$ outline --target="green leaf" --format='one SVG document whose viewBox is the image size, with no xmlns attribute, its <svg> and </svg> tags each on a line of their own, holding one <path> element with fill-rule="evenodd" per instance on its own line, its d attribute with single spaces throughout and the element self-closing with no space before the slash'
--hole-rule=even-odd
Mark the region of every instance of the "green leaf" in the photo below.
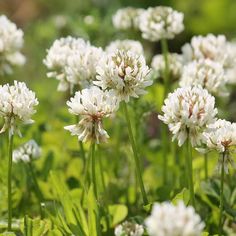
<svg viewBox="0 0 236 236">
<path fill-rule="evenodd" d="M 115 205 L 110 205 L 108 208 L 110 216 L 111 214 L 112 220 L 112 225 L 113 227 L 125 219 L 128 213 L 128 210 L 126 206 L 121 204 L 117 204 Z"/>
<path fill-rule="evenodd" d="M 144 206 L 143 205 L 143 209 L 147 212 L 150 212 L 152 207 L 153 203 L 150 203 Z"/>
<path fill-rule="evenodd" d="M 41 236 L 46 235 L 49 230 L 50 230 L 51 226 L 49 221 L 43 220 L 38 219 L 40 218 L 34 219 L 32 219 L 27 216 L 25 216 L 24 221 L 24 235 L 27 236 Z"/>
<path fill-rule="evenodd" d="M 186 206 L 189 202 L 190 198 L 190 193 L 188 189 L 185 188 L 173 198 L 172 201 L 173 204 L 177 204 L 179 201 L 183 201 L 185 204 Z"/>
</svg>

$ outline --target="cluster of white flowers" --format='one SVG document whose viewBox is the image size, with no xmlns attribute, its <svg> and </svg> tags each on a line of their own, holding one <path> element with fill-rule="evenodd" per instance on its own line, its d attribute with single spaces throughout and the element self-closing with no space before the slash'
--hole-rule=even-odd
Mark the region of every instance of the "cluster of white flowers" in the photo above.
<svg viewBox="0 0 236 236">
<path fill-rule="evenodd" d="M 229 164 L 234 166 L 235 167 L 234 163 L 231 157 L 231 153 L 234 153 L 236 148 L 236 123 L 232 123 L 228 121 L 220 119 L 218 119 L 218 120 L 208 126 L 208 127 L 203 133 L 203 143 L 200 147 L 196 148 L 199 152 L 204 153 L 215 150 L 216 151 L 221 154 L 218 163 L 218 169 L 220 172 L 222 165 L 224 165 L 224 169 L 226 173 L 228 173 L 229 165 Z"/>
<path fill-rule="evenodd" d="M 230 55 L 228 56 L 230 63 L 229 61 L 228 66 L 225 70 L 227 71 L 225 71 L 228 83 L 229 84 L 236 84 L 236 43 L 234 42 L 228 42 L 227 47 L 227 53 Z"/>
<path fill-rule="evenodd" d="M 34 108 L 37 104 L 38 106 L 38 101 L 36 97 L 35 98 L 35 93 L 28 89 L 25 83 L 24 82 L 20 82 L 14 81 L 14 85 L 10 86 L 9 84 L 4 85 L 0 85 L 0 117 L 3 117 L 5 121 L 4 125 L 0 132 L 4 132 L 8 129 L 10 129 L 10 133 L 12 134 L 16 131 L 18 131 L 17 126 L 18 122 L 28 124 L 33 122 L 34 121 L 30 118 L 35 112 Z"/>
<path fill-rule="evenodd" d="M 180 83 L 180 86 L 184 87 L 185 86 L 195 86 L 200 85 L 204 88 L 205 88 L 211 93 L 215 95 L 223 96 L 227 96 L 228 94 L 226 88 L 227 79 L 226 78 L 223 66 L 221 63 L 215 62 L 209 59 L 201 59 L 197 61 L 194 61 L 188 64 L 183 68 L 183 72 Z"/>
<path fill-rule="evenodd" d="M 94 47 L 90 43 L 86 41 L 81 38 L 75 38 L 68 36 L 69 37 L 59 39 L 54 42 L 52 46 L 48 51 L 47 55 L 43 62 L 47 67 L 50 71 L 47 75 L 49 77 L 54 77 L 59 80 L 58 91 L 64 91 L 69 89 L 72 90 L 75 85 L 84 87 L 88 85 L 95 76 L 96 74 L 96 65 L 103 53 L 102 49 Z"/>
<path fill-rule="evenodd" d="M 126 8 L 119 9 L 115 14 L 112 19 L 114 27 L 118 29 L 125 30 L 132 28 L 137 29 L 139 28 L 139 16 L 143 13 L 144 9 L 130 7 L 126 7 Z"/>
<path fill-rule="evenodd" d="M 204 224 L 201 220 L 200 216 L 195 212 L 194 208 L 190 206 L 186 207 L 183 202 L 179 202 L 177 207 L 170 203 L 166 202 L 161 204 L 157 203 L 154 204 L 151 215 L 147 218 L 145 222 L 147 227 L 147 230 L 150 236 L 200 236 L 204 228 Z"/>
<path fill-rule="evenodd" d="M 182 55 L 175 53 L 169 53 L 168 56 L 168 60 L 170 76 L 173 80 L 177 80 L 181 77 L 183 68 L 183 59 Z M 159 78 L 163 76 L 165 69 L 165 65 L 164 56 L 160 54 L 153 57 L 151 65 L 153 69 L 157 74 L 158 79 Z"/>
<path fill-rule="evenodd" d="M 217 150 L 218 152 L 222 153 L 228 150 L 232 147 L 232 148 L 236 146 L 236 124 L 225 120 L 219 119 L 213 123 L 208 128 L 204 133 L 205 140 L 208 148 Z"/>
<path fill-rule="evenodd" d="M 116 40 L 111 42 L 106 48 L 106 52 L 109 53 L 113 53 L 117 51 L 118 50 L 126 51 L 130 51 L 137 54 L 144 54 L 143 46 L 142 45 L 139 41 L 131 40 L 125 39 L 127 40 Z"/>
<path fill-rule="evenodd" d="M 227 68 L 232 66 L 232 59 L 230 51 L 228 45 L 228 43 L 224 35 L 220 35 L 216 36 L 212 34 L 209 34 L 205 36 L 195 36 L 192 38 L 190 43 L 185 44 L 182 48 L 183 56 L 186 62 L 189 62 L 193 60 L 197 60 L 207 58 L 220 63 L 225 67 L 223 68 Z"/>
<path fill-rule="evenodd" d="M 13 161 L 17 163 L 18 162 L 22 161 L 25 162 L 29 162 L 31 161 L 39 158 L 41 154 L 41 149 L 38 144 L 37 144 L 35 140 L 30 140 L 24 144 L 17 149 L 16 148 L 13 152 Z"/>
<path fill-rule="evenodd" d="M 24 41 L 23 38 L 23 32 L 21 29 L 17 29 L 16 25 L 12 22 L 4 15 L 3 15 L 1 16 L 0 17 L 0 73 L 2 74 L 7 73 L 11 73 L 12 71 L 12 66 L 17 65 L 15 66 L 20 66 L 24 64 L 25 62 L 25 57 L 20 52 L 20 51 L 23 46 Z"/>
<path fill-rule="evenodd" d="M 113 91 L 115 95 L 119 98 L 120 101 L 125 100 L 127 103 L 131 97 L 138 97 L 139 95 L 146 94 L 144 88 L 151 85 L 152 81 L 148 75 L 150 71 L 148 66 L 146 64 L 145 58 L 141 55 L 134 54 L 130 51 L 118 51 L 115 53 L 106 55 L 106 57 L 102 58 L 97 68 L 97 78 L 96 76 L 97 81 L 94 81 L 94 84 L 100 87 L 104 90 L 108 89 Z"/>
<path fill-rule="evenodd" d="M 153 7 L 151 7 L 144 11 L 143 12 L 140 16 L 140 21 L 139 19 L 140 24 L 139 27 L 142 33 L 142 37 L 151 41 L 158 41 L 161 39 L 170 39 L 174 38 L 177 34 L 181 33 L 184 29 L 183 21 L 184 17 L 183 13 L 178 12 L 169 7 L 160 6 L 152 8 Z"/>
<path fill-rule="evenodd" d="M 103 49 L 90 45 L 87 41 L 86 45 L 75 51 L 74 52 L 68 59 L 68 64 L 65 69 L 67 78 L 71 85 L 77 85 L 81 88 L 82 87 L 83 88 L 87 87 L 93 83 L 91 82 L 95 79 L 96 75 L 96 68 L 99 61 L 104 55 Z"/>
<path fill-rule="evenodd" d="M 107 91 L 103 91 L 97 87 L 94 86 L 87 89 L 84 89 L 80 92 L 76 92 L 75 96 L 68 101 L 67 104 L 69 107 L 69 112 L 75 115 L 81 116 L 82 119 L 75 125 L 66 126 L 65 129 L 70 131 L 72 135 L 77 135 L 79 140 L 85 142 L 90 140 L 94 140 L 98 143 L 106 141 L 109 136 L 102 126 L 102 122 L 103 118 L 111 116 L 118 108 L 119 103 L 115 96 L 111 92 Z"/>
<path fill-rule="evenodd" d="M 202 132 L 207 128 L 207 126 L 215 121 L 215 117 L 217 113 L 217 109 L 215 107 L 215 98 L 209 94 L 207 90 L 203 88 L 199 86 L 197 87 L 185 87 L 176 89 L 174 92 L 169 94 L 167 99 L 165 99 L 164 104 L 162 110 L 164 114 L 158 116 L 160 120 L 167 124 L 170 130 L 173 134 L 173 140 L 178 139 L 178 145 L 180 146 L 184 143 L 187 138 L 191 138 L 190 139 L 192 146 L 200 145 L 202 141 L 203 136 Z"/>
<path fill-rule="evenodd" d="M 119 225 L 115 228 L 115 236 L 142 236 L 144 232 L 144 229 L 142 225 L 136 223 L 125 221 L 125 222 Z"/>
</svg>

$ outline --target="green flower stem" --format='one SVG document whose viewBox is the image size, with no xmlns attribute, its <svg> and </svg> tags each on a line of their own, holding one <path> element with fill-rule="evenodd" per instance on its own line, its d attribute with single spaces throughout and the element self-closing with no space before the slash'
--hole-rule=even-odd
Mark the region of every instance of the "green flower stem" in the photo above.
<svg viewBox="0 0 236 236">
<path fill-rule="evenodd" d="M 104 169 L 103 164 L 101 158 L 101 149 L 98 147 L 97 147 L 99 166 L 100 173 L 102 186 L 103 190 L 103 192 L 106 192 L 105 180 L 104 175 Z"/>
<path fill-rule="evenodd" d="M 28 164 L 29 171 L 33 182 L 36 194 L 37 197 L 40 202 L 43 202 L 44 200 L 44 198 L 39 186 L 34 170 L 34 167 L 32 163 L 31 164 L 32 159 Z"/>
<path fill-rule="evenodd" d="M 91 157 L 91 147 L 89 153 L 87 156 L 87 160 L 85 161 L 84 172 L 84 176 L 82 184 L 83 184 L 82 196 L 81 199 L 82 199 L 81 202 L 83 202 L 84 198 L 85 191 L 86 193 L 88 189 L 87 187 L 87 183 L 89 187 L 89 184 L 90 180 L 89 169 Z"/>
<path fill-rule="evenodd" d="M 161 42 L 161 46 L 163 57 L 164 55 L 165 68 L 163 76 L 164 82 L 164 100 L 165 98 L 169 92 L 170 90 L 170 73 L 169 68 L 168 53 L 169 53 L 167 40 L 166 39 L 162 39 Z"/>
<path fill-rule="evenodd" d="M 98 161 L 101 178 L 101 180 L 104 196 L 105 194 L 105 198 L 107 201 L 107 194 L 105 181 L 104 172 L 104 168 L 101 157 L 102 157 L 101 153 L 101 149 L 97 144 Z M 105 222 L 106 220 L 107 229 L 111 228 L 110 227 L 109 216 L 109 211 L 108 206 L 106 203 L 103 208 L 106 213 Z"/>
<path fill-rule="evenodd" d="M 36 196 L 38 200 L 39 207 L 41 218 L 43 218 L 43 212 L 41 203 L 44 202 L 44 197 L 40 189 L 36 176 L 34 171 L 34 167 L 32 163 L 31 164 L 32 158 L 29 163 L 28 161 L 28 170 L 31 178 L 34 185 L 34 189 L 36 194 Z"/>
<path fill-rule="evenodd" d="M 81 141 L 79 141 L 80 150 L 82 159 L 85 164 L 86 161 L 85 153 L 84 149 L 83 142 Z M 79 117 L 76 115 L 75 117 L 76 123 L 79 123 Z"/>
<path fill-rule="evenodd" d="M 163 184 L 167 184 L 167 175 L 168 159 L 168 130 L 165 124 L 162 123 L 161 126 L 161 130 L 162 144 L 162 148 L 163 158 L 162 163 L 163 179 Z"/>
<path fill-rule="evenodd" d="M 13 145 L 13 141 L 14 137 L 12 133 L 11 135 L 9 130 L 9 135 L 8 152 L 8 231 L 10 232 L 12 228 L 12 161 Z"/>
<path fill-rule="evenodd" d="M 204 166 L 205 176 L 205 180 L 209 179 L 208 178 L 208 155 L 206 154 L 204 154 Z"/>
<path fill-rule="evenodd" d="M 95 155 L 95 141 L 93 140 L 91 144 L 91 165 L 92 181 L 94 188 L 94 193 L 97 200 L 97 190 L 96 175 L 96 170 L 95 166 L 96 168 Z"/>
<path fill-rule="evenodd" d="M 79 141 L 80 150 L 82 159 L 85 164 L 86 161 L 85 153 L 84 149 L 83 142 L 81 141 Z"/>
<path fill-rule="evenodd" d="M 194 190 L 193 179 L 193 175 L 192 158 L 192 148 L 190 140 L 190 138 L 187 138 L 187 147 L 188 149 L 186 157 L 186 162 L 187 168 L 186 168 L 188 176 L 188 182 L 190 194 L 190 200 L 193 207 L 195 207 L 195 199 Z"/>
<path fill-rule="evenodd" d="M 164 55 L 165 69 L 163 74 L 164 84 L 164 91 L 163 102 L 164 104 L 164 100 L 167 96 L 170 90 L 170 80 L 169 71 L 168 52 L 168 46 L 167 41 L 166 39 L 162 39 L 161 42 L 161 46 L 163 57 Z M 163 183 L 166 184 L 167 182 L 167 176 L 168 158 L 168 130 L 166 126 L 167 125 L 161 124 L 162 143 L 163 157 Z"/>
<path fill-rule="evenodd" d="M 220 188 L 220 209 L 219 226 L 219 236 L 223 235 L 222 234 L 223 222 L 223 218 L 224 202 L 224 196 L 223 192 L 224 188 L 224 164 L 226 155 L 225 151 L 223 154 L 223 158 L 222 162 L 221 171 Z"/>
<path fill-rule="evenodd" d="M 123 109 L 127 124 L 128 127 L 129 137 L 131 144 L 134 156 L 135 165 L 138 181 L 142 196 L 144 205 L 147 205 L 148 203 L 148 201 L 144 186 L 142 178 L 140 163 L 140 161 L 138 155 L 136 144 L 134 139 L 134 135 L 133 134 L 130 120 L 127 106 L 125 102 L 123 102 Z"/>
</svg>

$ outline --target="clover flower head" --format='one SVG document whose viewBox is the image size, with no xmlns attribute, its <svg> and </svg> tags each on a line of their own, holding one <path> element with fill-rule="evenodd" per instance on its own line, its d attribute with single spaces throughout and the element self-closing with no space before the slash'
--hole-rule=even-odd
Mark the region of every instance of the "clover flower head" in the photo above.
<svg viewBox="0 0 236 236">
<path fill-rule="evenodd" d="M 127 40 L 116 40 L 111 42 L 106 48 L 106 52 L 109 53 L 113 53 L 117 51 L 117 50 L 130 51 L 137 54 L 143 55 L 144 53 L 143 47 L 141 43 L 138 41 L 126 39 Z"/>
<path fill-rule="evenodd" d="M 168 56 L 169 69 L 171 78 L 175 79 L 173 80 L 178 80 L 180 77 L 182 73 L 183 67 L 183 60 L 182 55 L 175 53 L 169 53 Z M 165 68 L 165 64 L 164 57 L 163 55 L 155 55 L 152 60 L 151 66 L 156 74 L 157 72 L 157 77 L 159 78 L 163 76 Z"/>
<path fill-rule="evenodd" d="M 226 51 L 229 56 L 227 57 L 228 59 L 229 60 L 225 63 L 229 66 L 225 68 L 225 71 L 228 85 L 229 84 L 236 84 L 236 42 L 228 42 L 227 44 L 227 48 L 228 50 Z"/>
<path fill-rule="evenodd" d="M 236 148 L 236 123 L 232 123 L 228 121 L 220 119 L 216 120 L 213 124 L 209 125 L 207 130 L 203 133 L 203 140 L 206 147 L 204 148 L 199 149 L 201 150 L 208 151 L 215 150 L 221 154 L 222 154 L 220 158 L 219 157 L 218 168 L 220 171 L 222 165 L 224 165 L 225 172 L 228 173 L 228 168 L 229 164 L 234 165 L 233 161 L 231 157 L 231 154 L 235 152 Z M 223 159 L 223 153 L 224 154 L 224 158 L 226 159 Z"/>
<path fill-rule="evenodd" d="M 227 96 L 228 94 L 227 90 L 225 86 L 227 82 L 224 69 L 221 63 L 215 62 L 209 59 L 200 59 L 197 61 L 190 62 L 190 63 L 183 67 L 183 73 L 181 78 L 180 85 L 181 87 L 188 86 L 196 86 L 200 85 L 204 88 L 205 88 L 212 94 L 222 96 Z"/>
<path fill-rule="evenodd" d="M 86 41 L 81 38 L 74 38 L 68 35 L 68 37 L 55 40 L 51 48 L 47 51 L 47 55 L 43 62 L 50 71 L 47 74 L 48 77 L 54 77 L 59 80 L 58 91 L 65 91 L 69 89 L 71 90 L 76 82 L 72 79 L 73 75 L 70 75 L 70 79 L 68 79 L 68 63 L 72 64 L 71 66 L 76 66 L 72 63 L 74 63 L 74 57 L 82 64 L 88 58 L 84 58 L 84 61 L 79 57 L 85 56 L 86 52 L 87 54 L 91 53 L 86 51 L 90 47 L 90 43 Z M 84 64 L 80 66 L 84 68 Z M 86 72 L 83 73 L 86 74 Z M 88 70 L 90 69 L 85 69 Z"/>
<path fill-rule="evenodd" d="M 200 145 L 202 141 L 203 136 L 202 135 L 203 131 L 207 128 L 207 126 L 215 121 L 215 116 L 217 113 L 217 109 L 213 106 L 215 106 L 215 98 L 209 94 L 207 90 L 202 88 L 201 86 L 193 87 L 189 86 L 176 89 L 174 92 L 169 94 L 165 100 L 163 105 L 162 110 L 164 114 L 158 116 L 164 123 L 168 125 L 169 129 L 173 135 L 173 140 L 178 139 L 178 145 L 181 146 L 186 140 L 188 138 L 190 139 L 192 146 Z"/>
<path fill-rule="evenodd" d="M 132 222 L 126 221 L 116 227 L 115 230 L 115 236 L 142 236 L 144 232 L 144 229 L 142 225 Z"/>
<path fill-rule="evenodd" d="M 128 7 L 120 9 L 113 15 L 112 20 L 113 24 L 116 29 L 124 30 L 131 29 L 131 28 L 138 29 L 139 25 L 139 17 L 142 13 L 144 10 L 145 9 L 131 7 Z"/>
<path fill-rule="evenodd" d="M 96 77 L 96 68 L 99 61 L 104 55 L 104 53 L 102 49 L 91 45 L 88 41 L 83 47 L 76 51 L 68 58 L 66 67 L 65 68 L 67 79 L 72 85 L 79 85 L 80 88 L 84 88 L 89 87 L 92 83 L 92 82 Z"/>
<path fill-rule="evenodd" d="M 0 18 L 0 74 L 8 74 L 12 72 L 12 66 L 22 66 L 25 62 L 25 57 L 21 53 L 20 51 L 23 46 L 24 41 L 23 38 L 23 32 L 20 28 L 19 30 L 16 25 L 8 19 L 5 15 L 1 15 Z"/>
<path fill-rule="evenodd" d="M 103 91 L 94 85 L 93 87 L 88 88 L 84 89 L 80 92 L 76 92 L 75 96 L 70 99 L 67 103 L 69 108 L 69 112 L 80 117 L 81 117 L 80 121 L 74 125 L 66 126 L 65 129 L 70 131 L 72 135 L 77 135 L 79 140 L 85 142 L 92 140 L 98 143 L 102 142 L 106 142 L 109 137 L 107 133 L 103 128 L 102 123 L 103 118 L 110 117 L 118 108 L 118 101 L 112 93 L 108 91 Z"/>
<path fill-rule="evenodd" d="M 13 151 L 13 161 L 17 163 L 18 162 L 22 161 L 25 162 L 29 162 L 33 160 L 38 159 L 41 155 L 41 149 L 38 144 L 37 144 L 35 140 L 30 140 L 18 148 Z"/>
<path fill-rule="evenodd" d="M 106 57 L 102 58 L 97 68 L 97 81 L 94 81 L 94 84 L 102 88 L 103 90 L 107 89 L 113 91 L 120 101 L 125 100 L 127 103 L 131 97 L 140 97 L 138 96 L 146 93 L 144 88 L 153 84 L 149 76 L 148 77 L 150 70 L 146 63 L 144 56 L 136 54 L 130 51 L 119 51 L 119 50 L 114 53 L 110 54 L 109 53 Z"/>
<path fill-rule="evenodd" d="M 203 134 L 205 143 L 206 143 L 208 149 L 213 149 L 221 153 L 225 152 L 226 151 L 230 151 L 230 149 L 235 149 L 236 145 L 236 124 L 226 120 L 218 119 L 218 120 L 208 126 L 208 128 Z"/>
<path fill-rule="evenodd" d="M 222 64 L 224 68 L 228 68 L 232 67 L 232 62 L 236 60 L 234 59 L 233 61 L 232 55 L 229 48 L 228 43 L 224 35 L 220 35 L 216 36 L 212 34 L 209 34 L 205 36 L 195 36 L 192 38 L 190 43 L 185 44 L 182 48 L 183 55 L 186 62 L 189 62 L 193 60 L 205 59 L 209 59 L 213 61 L 218 62 Z"/>
<path fill-rule="evenodd" d="M 150 7 L 146 10 L 140 15 L 139 20 L 140 24 L 139 27 L 142 33 L 142 37 L 148 40 L 153 41 L 158 41 L 162 39 L 173 39 L 177 34 L 181 33 L 184 29 L 183 21 L 184 17 L 183 13 L 178 12 L 169 7 L 159 6 L 157 7 Z"/>
<path fill-rule="evenodd" d="M 145 222 L 148 232 L 150 236 L 190 236 L 200 236 L 204 228 L 204 224 L 201 220 L 200 216 L 195 212 L 194 208 L 190 206 L 186 207 L 183 202 L 180 201 L 176 206 L 170 203 L 166 202 L 161 204 L 155 203 L 152 209 L 151 215 L 147 218 Z"/>
<path fill-rule="evenodd" d="M 0 132 L 0 133 L 4 132 L 8 129 L 10 130 L 10 134 L 14 134 L 16 130 L 20 135 L 18 128 L 18 124 L 21 123 L 28 124 L 34 122 L 31 118 L 35 111 L 34 106 L 38 105 L 38 101 L 36 97 L 35 98 L 35 93 L 28 89 L 24 82 L 20 82 L 14 81 L 14 85 L 10 86 L 9 84 L 4 85 L 0 85 L 0 115 L 5 121 L 4 125 Z"/>
</svg>

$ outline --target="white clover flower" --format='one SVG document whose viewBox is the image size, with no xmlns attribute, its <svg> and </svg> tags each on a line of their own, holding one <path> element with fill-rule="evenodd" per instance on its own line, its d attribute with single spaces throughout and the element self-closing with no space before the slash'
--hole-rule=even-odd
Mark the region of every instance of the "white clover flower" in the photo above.
<svg viewBox="0 0 236 236">
<path fill-rule="evenodd" d="M 68 58 L 67 65 L 65 68 L 67 79 L 70 83 L 74 85 L 78 85 L 83 88 L 87 87 L 92 84 L 93 80 L 96 78 L 96 68 L 98 63 L 104 55 L 104 53 L 102 49 L 91 45 L 87 42 L 88 43 L 76 51 Z"/>
<path fill-rule="evenodd" d="M 30 140 L 18 148 L 13 151 L 13 162 L 17 162 L 16 163 L 20 161 L 26 162 L 30 162 L 31 161 L 39 158 L 41 154 L 41 149 L 38 144 L 37 144 L 35 140 Z"/>
<path fill-rule="evenodd" d="M 9 84 L 4 85 L 0 85 L 0 117 L 3 117 L 5 121 L 4 125 L 0 132 L 0 133 L 5 132 L 9 128 L 12 135 L 15 131 L 18 131 L 17 127 L 19 123 L 29 124 L 34 121 L 30 118 L 35 112 L 34 106 L 38 105 L 38 101 L 36 97 L 35 98 L 35 93 L 28 89 L 24 82 L 20 82 L 14 81 L 14 85 L 10 86 Z"/>
<path fill-rule="evenodd" d="M 103 129 L 102 124 L 102 119 L 111 116 L 118 108 L 118 101 L 112 93 L 107 91 L 103 91 L 97 87 L 93 86 L 94 87 L 84 89 L 80 92 L 76 92 L 75 96 L 70 99 L 67 103 L 69 107 L 69 112 L 75 115 L 81 116 L 82 119 L 75 125 L 66 126 L 65 129 L 70 131 L 72 135 L 77 135 L 79 140 L 85 142 L 92 140 L 96 141 L 98 143 L 102 142 L 106 142 L 107 138 L 109 138 L 107 132 Z"/>
<path fill-rule="evenodd" d="M 229 62 L 225 63 L 229 66 L 225 68 L 225 71 L 228 84 L 236 84 L 236 42 L 228 42 L 227 47 L 227 53 L 229 56 L 227 57 Z"/>
<path fill-rule="evenodd" d="M 181 87 L 190 86 L 195 86 L 200 85 L 204 88 L 205 88 L 212 94 L 222 96 L 227 96 L 228 94 L 226 87 L 227 80 L 225 74 L 222 64 L 213 61 L 209 59 L 201 59 L 197 61 L 194 61 L 186 65 L 183 69 L 183 73 L 180 81 L 180 85 Z"/>
<path fill-rule="evenodd" d="M 200 216 L 195 212 L 194 208 L 190 206 L 186 207 L 181 200 L 176 206 L 170 203 L 166 202 L 161 204 L 155 203 L 152 209 L 151 215 L 146 219 L 145 223 L 147 227 L 147 230 L 150 236 L 200 236 L 204 228 L 205 224 L 201 220 Z"/>
<path fill-rule="evenodd" d="M 206 144 L 205 150 L 204 148 L 200 148 L 200 150 L 208 151 L 215 150 L 221 154 L 225 154 L 225 158 L 224 163 L 223 162 L 223 156 L 219 159 L 218 168 L 219 170 L 222 163 L 224 166 L 224 170 L 225 168 L 226 173 L 228 173 L 228 164 L 234 165 L 233 161 L 231 157 L 231 153 L 234 153 L 236 149 L 236 123 L 232 123 L 228 121 L 219 119 L 217 121 L 212 124 L 208 126 L 208 128 L 203 134 L 203 139 L 205 146 Z"/>
<path fill-rule="evenodd" d="M 173 140 L 178 139 L 178 145 L 180 146 L 184 143 L 187 138 L 191 138 L 190 139 L 192 146 L 200 145 L 203 137 L 202 133 L 207 127 L 207 126 L 215 121 L 215 116 L 217 113 L 217 109 L 213 106 L 215 106 L 215 98 L 209 94 L 207 90 L 200 87 L 185 87 L 176 89 L 174 92 L 169 94 L 167 99 L 165 99 L 164 104 L 162 110 L 164 114 L 158 116 L 164 123 L 168 125 L 169 129 L 173 135 Z"/>
<path fill-rule="evenodd" d="M 175 53 L 169 53 L 168 56 L 169 69 L 170 73 L 170 77 L 174 79 L 174 80 L 178 80 L 180 77 L 182 73 L 183 67 L 183 60 L 182 55 Z M 164 73 L 165 69 L 165 63 L 164 56 L 160 54 L 161 55 L 155 55 L 152 60 L 151 66 L 153 69 L 157 74 L 158 78 L 162 77 Z"/>
<path fill-rule="evenodd" d="M 220 35 L 216 36 L 212 34 L 209 34 L 205 36 L 195 36 L 192 38 L 190 43 L 185 44 L 182 48 L 183 55 L 186 62 L 189 62 L 193 60 L 204 59 L 210 59 L 213 61 L 223 64 L 223 67 L 226 68 L 232 67 L 233 59 L 228 46 L 228 43 L 224 35 Z"/>
<path fill-rule="evenodd" d="M 117 51 L 116 53 L 110 54 L 103 58 L 101 60 L 97 68 L 97 78 L 96 76 L 97 81 L 94 81 L 94 84 L 100 87 L 104 90 L 107 89 L 112 90 L 117 97 L 121 100 L 129 101 L 130 97 L 140 97 L 138 96 L 144 94 L 147 92 L 143 89 L 153 83 L 148 75 L 150 71 L 143 56 L 135 54 L 130 51 Z"/>
<path fill-rule="evenodd" d="M 178 12 L 169 7 L 159 6 L 157 7 L 150 7 L 146 10 L 140 15 L 139 20 L 140 24 L 139 27 L 142 33 L 142 37 L 148 40 L 153 41 L 158 41 L 161 39 L 173 39 L 177 34 L 181 33 L 184 29 L 183 21 L 184 17 L 183 13 Z"/>
<path fill-rule="evenodd" d="M 0 18 L 0 73 L 2 74 L 7 73 L 11 73 L 12 71 L 12 66 L 22 66 L 25 62 L 25 57 L 20 52 L 20 51 L 23 46 L 24 41 L 23 38 L 23 32 L 21 29 L 17 29 L 17 26 L 12 22 L 4 15 L 1 15 Z"/>
<path fill-rule="evenodd" d="M 115 228 L 115 236 L 142 236 L 144 232 L 144 230 L 143 226 L 136 223 L 125 221 L 125 222 L 119 225 Z"/>
<path fill-rule="evenodd" d="M 69 37 L 59 39 L 54 41 L 53 45 L 51 47 L 47 52 L 47 55 L 43 62 L 50 71 L 47 75 L 49 77 L 54 77 L 58 80 L 59 80 L 58 90 L 61 91 L 65 91 L 69 89 L 71 89 L 72 85 L 71 84 L 67 79 L 65 69 L 69 57 L 74 54 L 75 51 L 80 50 L 80 48 L 84 48 L 86 46 L 86 42 L 82 39 L 76 39 L 70 36 L 67 36 Z"/>
<path fill-rule="evenodd" d="M 117 51 L 117 50 L 130 51 L 137 54 L 143 55 L 144 53 L 143 47 L 141 43 L 139 41 L 131 40 L 125 39 L 127 40 L 116 40 L 111 42 L 105 49 L 107 53 L 113 53 Z"/>
<path fill-rule="evenodd" d="M 218 120 L 208 126 L 208 128 L 203 134 L 206 143 L 208 148 L 210 149 L 214 149 L 221 153 L 222 153 L 232 148 L 236 148 L 236 124 L 225 120 L 219 119 Z"/>
<path fill-rule="evenodd" d="M 139 25 L 139 17 L 142 13 L 145 10 L 140 8 L 127 7 L 125 8 L 119 9 L 112 18 L 112 21 L 115 28 L 123 30 L 126 30 L 131 28 L 138 29 Z"/>
</svg>

